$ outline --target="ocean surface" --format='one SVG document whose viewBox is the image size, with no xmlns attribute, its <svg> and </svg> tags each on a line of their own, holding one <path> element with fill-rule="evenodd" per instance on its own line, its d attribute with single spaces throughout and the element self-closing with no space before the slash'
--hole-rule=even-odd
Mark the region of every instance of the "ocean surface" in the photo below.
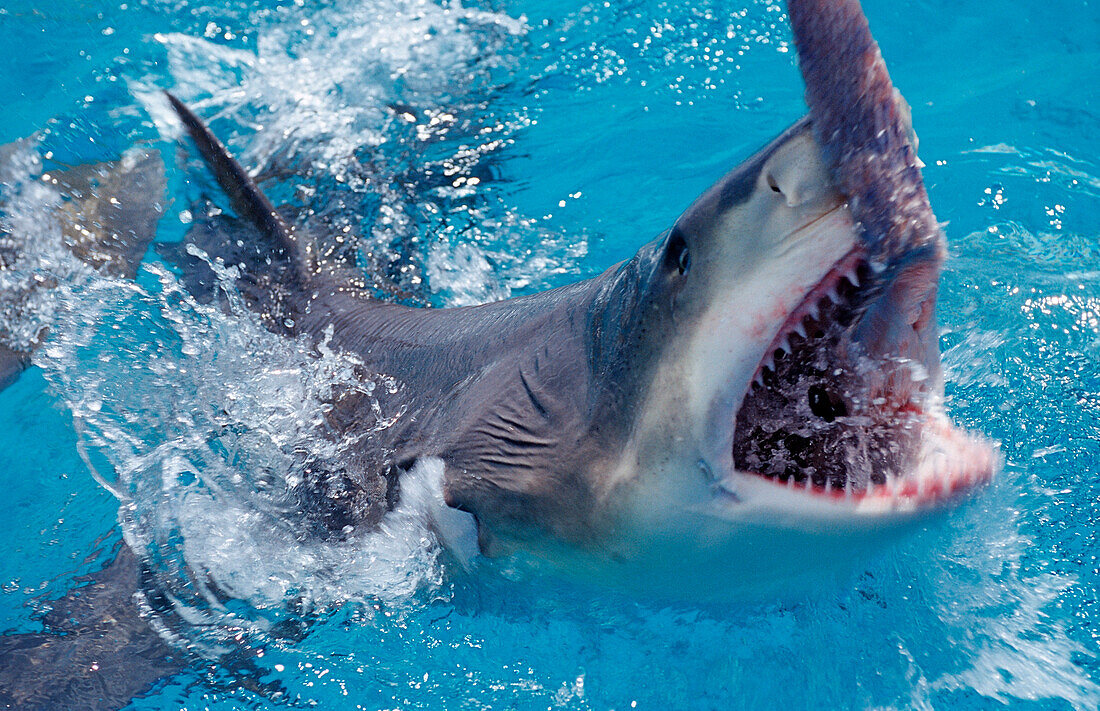
<svg viewBox="0 0 1100 711">
<path fill-rule="evenodd" d="M 0 327 L 12 339 L 50 331 L 30 370 L 0 395 L 0 483 L 4 504 L 0 567 L 0 634 L 41 631 L 41 614 L 82 575 L 101 569 L 121 540 L 145 552 L 162 584 L 186 592 L 173 627 L 176 643 L 212 660 L 232 644 L 251 650 L 262 685 L 244 682 L 214 662 L 181 672 L 131 704 L 135 709 L 488 709 L 977 708 L 1097 709 L 1100 704 L 1100 7 L 1095 1 L 865 0 L 865 9 L 897 86 L 911 103 L 930 199 L 950 241 L 939 306 L 949 411 L 960 424 L 999 441 L 1005 469 L 979 497 L 842 578 L 780 599 L 724 605 L 667 603 L 520 574 L 477 560 L 469 571 L 439 551 L 415 510 L 399 509 L 376 535 L 333 543 L 303 538 L 281 518 L 276 490 L 296 475 L 293 453 L 333 446 L 314 432 L 319 402 L 351 373 L 340 353 L 311 358 L 308 346 L 269 335 L 239 304 L 223 310 L 195 302 L 153 251 L 134 281 L 104 277 L 71 260 L 48 214 L 58 198 L 41 175 L 70 165 L 115 159 L 135 146 L 163 155 L 169 184 L 156 241 L 178 242 L 191 222 L 197 199 L 218 193 L 179 139 L 159 90 L 167 87 L 193 106 L 280 202 L 292 203 L 362 250 L 387 256 L 438 305 L 469 304 L 537 291 L 597 274 L 664 230 L 695 195 L 805 112 L 784 6 L 770 2 L 331 0 L 8 2 L 0 4 L 0 145 L 28 139 L 0 153 L 0 249 L 5 261 Z M 229 602 L 202 595 L 205 579 L 232 593 Z M 370 394 L 383 408 L 389 383 L 380 377 Z M 34 274 L 50 275 L 57 288 L 28 288 Z"/>
</svg>

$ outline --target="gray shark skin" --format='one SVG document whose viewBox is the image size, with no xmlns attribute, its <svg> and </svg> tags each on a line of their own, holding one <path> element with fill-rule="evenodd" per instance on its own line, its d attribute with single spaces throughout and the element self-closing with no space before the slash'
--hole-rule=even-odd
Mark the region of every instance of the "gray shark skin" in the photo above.
<svg viewBox="0 0 1100 711">
<path fill-rule="evenodd" d="M 534 295 L 473 307 L 433 310 L 385 302 L 348 275 L 317 264 L 308 231 L 293 229 L 196 115 L 171 94 L 169 100 L 237 214 L 198 220 L 186 241 L 243 269 L 237 287 L 268 328 L 356 354 L 364 374 L 386 374 L 402 385 L 384 404 L 399 416 L 338 470 L 317 477 L 308 511 L 322 536 L 374 525 L 400 498 L 401 476 L 419 463 L 442 466 L 441 494 L 447 506 L 470 515 L 482 554 L 525 556 L 560 573 L 657 594 L 718 598 L 769 594 L 842 567 L 924 518 L 970 496 L 994 475 L 998 460 L 990 445 L 953 427 L 945 414 L 935 318 L 936 285 L 944 254 L 943 237 L 926 198 L 907 108 L 893 88 L 857 0 L 789 0 L 810 113 L 724 177 L 692 204 L 666 233 L 596 278 Z M 338 398 L 327 420 L 335 433 L 354 432 L 374 422 L 364 401 Z M 197 289 L 210 288 L 211 278 L 177 253 L 186 281 Z M 45 674 L 67 674 L 57 661 L 40 663 Z"/>
</svg>

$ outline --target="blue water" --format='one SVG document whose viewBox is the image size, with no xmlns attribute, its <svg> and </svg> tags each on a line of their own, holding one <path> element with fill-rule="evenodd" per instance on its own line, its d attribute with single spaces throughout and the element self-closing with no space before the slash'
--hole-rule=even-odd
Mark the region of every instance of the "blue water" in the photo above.
<svg viewBox="0 0 1100 711">
<path fill-rule="evenodd" d="M 1100 110 L 1100 8 L 1095 3 L 932 0 L 910 3 L 867 0 L 865 7 L 896 84 L 911 103 L 932 204 L 946 226 L 951 256 L 941 284 L 940 311 L 949 410 L 961 424 L 1000 441 L 1005 471 L 980 497 L 846 578 L 774 603 L 672 606 L 479 564 L 470 573 L 438 553 L 411 516 L 361 546 L 302 543 L 249 517 L 262 503 L 240 481 L 261 466 L 278 470 L 281 448 L 310 444 L 310 406 L 345 375 L 338 356 L 312 364 L 299 344 L 280 343 L 242 313 L 224 313 L 189 302 L 154 258 L 135 286 L 75 271 L 71 284 L 22 314 L 2 313 L 8 331 L 27 318 L 51 324 L 51 340 L 29 372 L 0 396 L 0 473 L 7 511 L 0 571 L 0 632 L 39 631 L 38 611 L 104 562 L 121 538 L 157 552 L 165 579 L 184 575 L 174 562 L 184 558 L 239 594 L 230 610 L 204 610 L 216 623 L 182 630 L 179 642 L 201 653 L 239 632 L 281 697 L 261 696 L 223 670 L 199 665 L 166 681 L 133 709 L 265 708 L 285 704 L 342 709 L 439 709 L 992 708 L 1096 709 L 1100 704 Z M 0 170 L 8 239 L 46 266 L 59 266 L 35 173 L 59 165 L 113 159 L 133 145 L 159 148 L 167 160 L 170 200 L 156 239 L 178 241 L 206 184 L 193 159 L 177 155 L 174 129 L 155 90 L 167 86 L 194 104 L 246 164 L 279 174 L 265 185 L 274 195 L 327 215 L 379 251 L 410 244 L 408 262 L 439 304 L 469 303 L 534 291 L 598 273 L 659 232 L 712 181 L 802 113 L 801 86 L 782 6 L 758 1 L 735 13 L 721 3 L 523 1 L 442 5 L 422 0 L 332 0 L 328 2 L 54 2 L 43 8 L 18 0 L 0 6 L 0 29 L 8 48 L 0 62 L 0 144 L 35 135 L 21 170 Z M 217 456 L 206 437 L 226 401 L 251 433 L 235 442 L 235 457 Z M 270 624 L 299 614 L 311 623 L 297 642 L 269 633 Z M 414 121 L 396 120 L 386 106 L 410 106 Z M 291 598 L 308 602 L 306 615 L 287 610 Z"/>
</svg>

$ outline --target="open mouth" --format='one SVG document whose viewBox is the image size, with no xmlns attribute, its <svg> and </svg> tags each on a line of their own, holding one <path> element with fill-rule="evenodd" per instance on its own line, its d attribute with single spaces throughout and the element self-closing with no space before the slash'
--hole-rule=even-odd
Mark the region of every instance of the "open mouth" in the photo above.
<svg viewBox="0 0 1100 711">
<path fill-rule="evenodd" d="M 857 248 L 838 261 L 790 314 L 759 365 L 736 416 L 733 444 L 734 468 L 783 486 L 819 495 L 861 500 L 871 496 L 905 500 L 917 504 L 932 503 L 959 495 L 990 479 L 996 458 L 990 445 L 955 428 L 943 413 L 938 378 L 938 354 L 932 364 L 916 344 L 935 335 L 928 318 L 932 303 L 905 310 L 917 314 L 905 330 L 912 339 L 860 339 L 860 323 L 889 297 Z"/>
</svg>

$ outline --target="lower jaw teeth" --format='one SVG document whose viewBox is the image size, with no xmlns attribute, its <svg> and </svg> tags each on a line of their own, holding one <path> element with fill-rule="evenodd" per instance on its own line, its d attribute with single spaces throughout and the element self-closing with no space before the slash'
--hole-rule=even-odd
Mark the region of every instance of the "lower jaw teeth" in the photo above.
<svg viewBox="0 0 1100 711">
<path fill-rule="evenodd" d="M 853 483 L 852 479 L 847 477 L 839 478 L 832 476 L 827 477 L 823 480 L 817 480 L 812 476 L 807 476 L 803 471 L 797 474 L 763 475 L 763 477 L 784 485 L 789 489 L 799 488 L 808 491 L 822 491 L 826 493 L 843 492 L 848 495 L 873 491 L 876 487 L 883 486 L 892 488 L 898 483 L 893 477 L 870 477 L 865 483 Z"/>
</svg>

